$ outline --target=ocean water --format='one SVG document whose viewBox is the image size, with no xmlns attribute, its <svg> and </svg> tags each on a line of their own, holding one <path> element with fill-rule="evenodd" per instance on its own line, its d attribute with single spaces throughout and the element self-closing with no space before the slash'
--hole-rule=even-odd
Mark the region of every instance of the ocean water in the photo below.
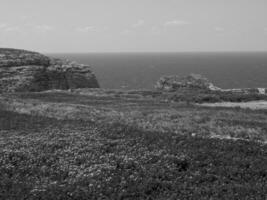
<svg viewBox="0 0 267 200">
<path fill-rule="evenodd" d="M 91 66 L 96 75 L 101 87 L 106 88 L 149 89 L 154 87 L 156 81 L 163 75 L 186 75 L 192 73 L 202 74 L 210 80 L 217 86 L 223 88 L 267 87 L 267 52 L 255 52 L 251 53 L 85 53 L 79 54 L 75 53 L 57 54 L 48 54 L 51 56 L 61 58 L 65 58 L 76 61 L 80 63 L 87 64 Z"/>
</svg>

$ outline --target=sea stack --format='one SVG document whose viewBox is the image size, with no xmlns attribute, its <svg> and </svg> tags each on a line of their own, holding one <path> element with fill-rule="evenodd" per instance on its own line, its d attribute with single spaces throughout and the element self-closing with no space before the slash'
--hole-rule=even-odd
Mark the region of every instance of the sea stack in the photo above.
<svg viewBox="0 0 267 200">
<path fill-rule="evenodd" d="M 24 50 L 0 48 L 0 93 L 7 92 L 26 92 L 24 91 L 37 92 L 47 90 L 56 89 L 67 90 L 65 89 L 86 88 L 99 88 L 98 82 L 90 66 L 86 65 L 80 64 L 66 60 L 51 58 L 36 52 L 33 52 Z"/>
</svg>

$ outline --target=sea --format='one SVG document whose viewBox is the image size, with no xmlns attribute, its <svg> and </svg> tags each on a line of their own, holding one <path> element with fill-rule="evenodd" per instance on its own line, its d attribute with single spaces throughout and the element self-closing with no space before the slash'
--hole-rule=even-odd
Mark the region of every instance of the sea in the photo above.
<svg viewBox="0 0 267 200">
<path fill-rule="evenodd" d="M 102 88 L 113 89 L 152 89 L 159 78 L 166 75 L 175 75 L 184 76 L 192 73 L 197 74 L 201 74 L 207 78 L 217 86 L 225 89 L 234 88 L 250 88 L 259 87 L 267 88 L 267 52 L 205 52 L 199 53 L 193 52 L 195 53 L 58 53 L 48 54 L 48 56 L 76 61 L 79 63 L 90 65 L 96 76 Z"/>
</svg>

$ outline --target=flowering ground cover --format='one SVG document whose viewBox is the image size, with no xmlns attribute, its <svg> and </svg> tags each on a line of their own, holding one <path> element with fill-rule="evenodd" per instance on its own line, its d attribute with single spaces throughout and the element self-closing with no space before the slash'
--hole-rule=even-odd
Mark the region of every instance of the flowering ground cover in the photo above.
<svg viewBox="0 0 267 200">
<path fill-rule="evenodd" d="M 94 90 L 82 90 L 82 94 L 62 91 L 45 93 L 20 93 L 12 95 L 3 107 L 9 107 L 9 110 L 18 112 L 62 119 L 81 119 L 101 124 L 121 122 L 121 123 L 133 126 L 145 131 L 174 132 L 180 135 L 192 135 L 204 137 L 211 137 L 231 139 L 242 139 L 252 141 L 267 142 L 267 110 L 255 110 L 235 108 L 204 108 L 191 104 L 180 102 L 175 102 L 163 101 L 162 99 L 154 98 L 155 93 L 147 91 L 116 91 Z"/>
<path fill-rule="evenodd" d="M 7 110 L 1 106 L 0 113 L 0 199 L 147 199 L 267 199 L 267 163 L 266 126 L 267 114 L 263 111 L 253 111 L 240 109 L 202 108 L 184 104 L 173 104 L 158 102 L 151 99 L 141 99 L 114 97 L 120 99 L 113 99 L 82 95 L 78 96 L 66 95 L 55 93 L 43 100 L 45 95 L 35 93 L 29 99 L 25 96 L 20 98 L 29 101 L 35 99 L 48 103 L 58 103 L 67 102 L 67 105 L 88 106 L 89 110 L 93 106 L 103 113 L 98 121 L 93 121 L 89 118 L 76 118 L 78 114 L 64 118 L 60 113 L 54 117 L 45 116 L 49 111 L 37 115 L 25 114 Z M 105 110 L 100 108 L 112 109 L 121 117 L 108 116 L 104 119 Z M 222 139 L 229 135 L 231 139 Z"/>
</svg>

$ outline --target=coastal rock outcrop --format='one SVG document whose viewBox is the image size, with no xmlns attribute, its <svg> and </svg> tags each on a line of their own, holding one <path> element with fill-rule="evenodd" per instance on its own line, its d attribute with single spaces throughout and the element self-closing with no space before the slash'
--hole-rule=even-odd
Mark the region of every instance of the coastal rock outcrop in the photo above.
<svg viewBox="0 0 267 200">
<path fill-rule="evenodd" d="M 206 78 L 201 75 L 197 74 L 189 74 L 191 75 L 181 77 L 176 75 L 170 76 L 164 76 L 159 79 L 156 83 L 155 87 L 156 89 L 171 92 L 176 91 L 180 89 L 188 89 L 201 90 L 210 91 L 223 92 L 227 92 L 245 94 L 255 94 L 266 95 L 267 93 L 267 88 L 240 88 L 224 89 L 217 87 L 211 82 Z"/>
<path fill-rule="evenodd" d="M 160 78 L 157 82 L 155 87 L 158 89 L 168 91 L 174 91 L 178 89 L 185 88 L 190 89 L 194 89 L 213 90 L 217 90 L 221 89 L 215 86 L 206 78 L 200 75 L 196 74 L 189 74 L 191 75 L 181 77 L 176 75 L 172 76 L 164 76 Z"/>
<path fill-rule="evenodd" d="M 98 82 L 94 74 L 89 66 L 80 64 L 66 60 L 50 58 L 46 56 L 39 53 L 24 50 L 10 49 L 0 49 L 0 92 L 11 92 L 34 91 L 41 91 L 55 89 L 62 89 L 89 88 L 98 88 L 99 86 Z"/>
</svg>

